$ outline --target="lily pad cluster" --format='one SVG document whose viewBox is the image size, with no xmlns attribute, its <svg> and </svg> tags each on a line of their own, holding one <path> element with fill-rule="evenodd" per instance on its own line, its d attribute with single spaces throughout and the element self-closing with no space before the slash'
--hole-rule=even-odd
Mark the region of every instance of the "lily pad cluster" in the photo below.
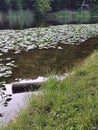
<svg viewBox="0 0 98 130">
<path fill-rule="evenodd" d="M 5 58 L 7 59 L 0 59 L 0 80 L 3 82 L 0 82 L 0 86 L 3 86 L 1 85 L 5 83 L 5 81 L 3 81 L 3 78 L 7 78 L 11 76 L 12 74 L 12 69 L 15 65 L 14 64 L 15 61 L 10 58 Z"/>
<path fill-rule="evenodd" d="M 6 53 L 11 50 L 11 51 L 15 51 L 13 52 L 18 53 L 22 51 L 22 50 L 26 51 L 37 48 L 41 49 L 46 48 L 46 49 L 51 48 L 52 48 L 56 47 L 58 43 L 69 44 L 79 44 L 83 42 L 92 37 L 94 37 L 98 36 L 98 24 L 85 24 L 83 25 L 63 25 L 53 26 L 41 28 L 42 27 L 37 28 L 33 28 L 21 30 L 1 30 L 0 33 L 0 55 L 2 55 L 2 53 Z"/>
</svg>

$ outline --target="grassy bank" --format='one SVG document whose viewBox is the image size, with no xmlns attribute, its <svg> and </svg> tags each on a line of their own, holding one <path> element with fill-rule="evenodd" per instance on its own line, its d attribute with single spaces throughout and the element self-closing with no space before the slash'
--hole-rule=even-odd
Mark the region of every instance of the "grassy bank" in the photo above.
<svg viewBox="0 0 98 130">
<path fill-rule="evenodd" d="M 30 100 L 30 103 L 27 110 L 23 111 L 17 119 L 13 122 L 8 125 L 9 126 L 3 129 L 6 130 L 55 130 L 94 130 L 98 128 L 98 51 L 95 51 L 83 64 L 79 66 L 74 68 L 73 72 L 74 72 L 72 76 L 67 77 L 64 81 L 60 82 L 58 82 L 54 79 L 50 79 L 43 87 L 44 94 L 37 96 L 34 99 L 34 95 Z"/>
</svg>

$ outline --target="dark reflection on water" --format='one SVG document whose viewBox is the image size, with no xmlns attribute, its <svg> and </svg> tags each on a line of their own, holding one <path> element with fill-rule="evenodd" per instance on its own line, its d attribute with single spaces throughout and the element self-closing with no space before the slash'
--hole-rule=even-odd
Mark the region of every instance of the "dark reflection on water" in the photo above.
<svg viewBox="0 0 98 130">
<path fill-rule="evenodd" d="M 57 25 L 72 24 L 94 24 L 98 23 L 98 18 L 97 16 L 93 17 L 90 16 L 90 12 L 86 11 L 84 11 L 84 14 L 76 14 L 80 12 L 70 12 L 69 16 L 67 11 L 64 14 L 64 12 L 60 14 L 53 13 L 51 15 L 51 13 L 43 17 L 39 18 L 35 20 L 34 15 L 30 10 L 29 10 L 24 12 L 18 11 L 14 12 L 12 11 L 8 14 L 12 16 L 12 17 L 8 19 L 7 16 L 9 15 L 5 14 L 2 14 L 4 18 L 1 17 L 0 26 L 0 30 L 7 29 L 22 29 L 36 27 L 45 27 L 53 25 Z M 17 17 L 20 16 L 20 19 Z M 20 14 L 23 13 L 22 15 Z M 21 22 L 20 20 L 21 18 Z M 13 17 L 14 16 L 16 17 Z"/>
<path fill-rule="evenodd" d="M 54 71 L 58 73 L 65 73 L 67 70 L 72 69 L 73 66 L 80 62 L 88 56 L 96 49 L 98 49 L 98 38 L 92 38 L 85 42 L 80 45 L 63 45 L 59 44 L 58 46 L 60 46 L 64 49 L 58 49 L 58 47 L 54 49 L 46 49 L 38 50 L 38 49 L 27 52 L 22 52 L 21 54 L 17 54 L 11 53 L 11 52 L 4 56 L 5 57 L 9 57 L 13 58 L 16 62 L 14 63 L 18 66 L 17 67 L 13 69 L 13 73 L 10 79 L 9 80 L 10 82 L 17 78 L 28 79 L 36 78 L 36 77 L 40 76 L 44 76 L 48 73 L 46 72 L 50 72 Z"/>
<path fill-rule="evenodd" d="M 6 84 L 5 83 L 4 87 L 0 88 L 0 129 L 1 127 L 1 126 L 5 125 L 16 117 L 17 117 L 17 116 L 21 109 L 22 112 L 24 108 L 26 108 L 27 105 L 31 96 L 32 95 L 36 95 L 41 94 L 41 91 L 37 91 L 40 85 L 41 81 L 40 81 L 38 85 L 38 79 L 34 79 L 36 80 L 23 81 L 14 83 Z"/>
<path fill-rule="evenodd" d="M 11 85 L 6 86 L 9 88 L 7 88 L 8 90 L 6 94 L 6 90 L 5 92 L 4 90 L 5 94 L 1 95 L 1 91 L 0 94 L 0 128 L 4 126 L 2 125 L 5 125 L 10 121 L 14 119 L 20 111 L 20 110 L 23 111 L 23 110 L 26 106 L 30 97 L 32 93 L 31 92 L 25 93 L 21 93 L 21 94 L 19 93 L 15 94 L 11 94 Z"/>
</svg>

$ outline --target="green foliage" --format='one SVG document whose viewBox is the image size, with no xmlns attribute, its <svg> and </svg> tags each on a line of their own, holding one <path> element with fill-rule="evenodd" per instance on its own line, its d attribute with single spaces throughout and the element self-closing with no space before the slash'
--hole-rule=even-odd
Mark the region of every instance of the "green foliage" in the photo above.
<svg viewBox="0 0 98 130">
<path fill-rule="evenodd" d="M 27 9 L 32 9 L 33 1 L 29 0 L 28 1 L 26 0 L 15 0 L 17 1 L 13 0 L 0 0 L 0 8 L 3 12 L 3 10 L 7 10 L 8 12 L 9 9 L 14 10 Z"/>
<path fill-rule="evenodd" d="M 15 10 L 22 9 L 31 9 L 39 12 L 40 13 L 44 13 L 51 10 L 52 9 L 54 11 L 58 11 L 63 9 L 67 9 L 65 8 L 70 9 L 68 8 L 73 9 L 78 9 L 80 8 L 83 1 L 84 0 L 43 0 L 45 1 L 41 0 L 15 0 L 17 1 L 13 0 L 0 0 L 0 10 L 5 11 L 11 9 Z M 86 0 L 87 4 L 89 4 L 89 6 L 93 6 L 94 4 L 98 3 L 97 0 L 92 0 L 94 1 L 88 0 Z M 35 9 L 33 8 L 35 5 Z"/>
<path fill-rule="evenodd" d="M 44 0 L 46 1 L 40 0 L 36 0 L 35 3 L 35 8 L 38 13 L 43 14 L 49 11 L 51 11 L 51 5 L 50 7 L 51 0 Z"/>
<path fill-rule="evenodd" d="M 98 21 L 98 3 L 92 8 L 91 13 L 91 19 L 94 21 Z"/>
</svg>

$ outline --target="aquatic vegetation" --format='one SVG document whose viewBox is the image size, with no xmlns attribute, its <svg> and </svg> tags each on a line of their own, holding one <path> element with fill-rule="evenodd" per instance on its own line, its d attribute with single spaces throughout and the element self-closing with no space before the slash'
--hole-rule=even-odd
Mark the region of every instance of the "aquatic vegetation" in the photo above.
<svg viewBox="0 0 98 130">
<path fill-rule="evenodd" d="M 22 50 L 23 50 L 27 51 L 31 49 L 35 49 L 36 47 L 40 49 L 45 48 L 51 48 L 57 46 L 58 43 L 69 44 L 79 44 L 83 42 L 92 37 L 94 37 L 98 36 L 98 24 L 88 24 L 84 25 L 63 25 L 53 26 L 42 28 L 33 28 L 21 30 L 0 30 L 0 51 L 2 55 L 2 53 L 6 53 L 10 50 L 14 50 L 16 54 L 17 53 L 18 53 Z"/>
<path fill-rule="evenodd" d="M 13 67 L 15 67 L 14 63 L 15 61 L 10 58 L 6 58 L 5 60 L 4 58 L 0 60 L 0 80 L 3 81 L 3 79 L 10 77 L 12 75 L 12 71 Z M 2 84 L 4 83 L 0 82 L 0 86 L 4 85 Z M 6 62 L 5 63 L 5 61 L 6 61 Z"/>
</svg>

